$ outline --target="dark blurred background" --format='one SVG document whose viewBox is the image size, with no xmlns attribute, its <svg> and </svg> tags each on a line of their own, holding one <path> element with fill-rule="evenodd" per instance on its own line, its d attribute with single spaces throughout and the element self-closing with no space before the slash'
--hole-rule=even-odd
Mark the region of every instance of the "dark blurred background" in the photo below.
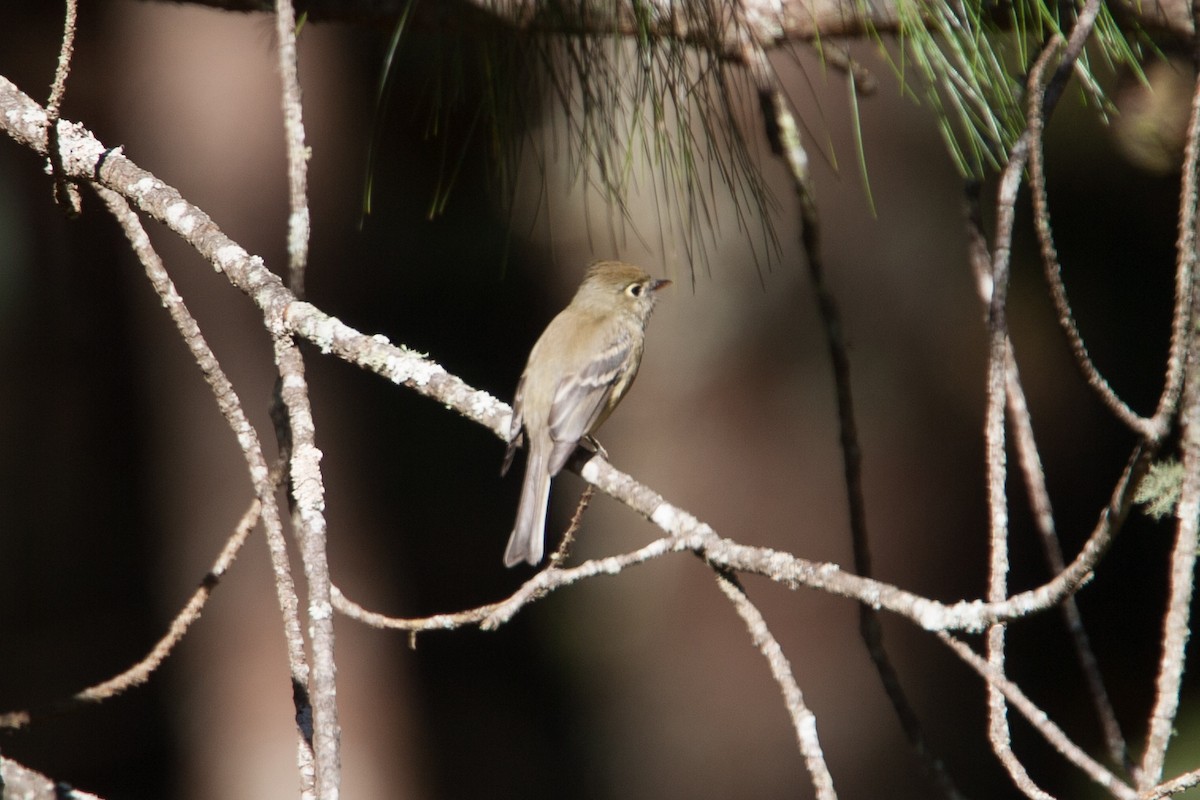
<svg viewBox="0 0 1200 800">
<path fill-rule="evenodd" d="M 572 185 L 553 105 L 526 131 L 546 160 L 525 159 L 513 203 L 498 193 L 484 135 L 464 146 L 481 88 L 468 79 L 455 124 L 430 135 L 426 110 L 438 41 L 417 29 L 399 53 L 375 176 L 374 214 L 358 223 L 378 77 L 391 30 L 389 25 L 307 24 L 300 38 L 314 224 L 308 299 L 352 325 L 426 352 L 463 379 L 508 400 L 531 343 L 595 257 L 623 257 L 677 281 L 654 317 L 640 383 L 602 433 L 613 462 L 734 539 L 850 566 L 831 374 L 797 238 L 792 190 L 762 141 L 754 143 L 777 198 L 781 254 L 769 260 L 736 225 L 729 199 L 717 188 L 720 221 L 699 260 L 674 231 L 661 236 L 651 177 L 628 199 L 633 223 L 621 223 L 598 195 Z M 0 140 L 0 711 L 46 704 L 130 666 L 161 635 L 252 498 L 243 461 L 204 384 L 112 220 L 88 191 L 80 220 L 60 215 L 38 157 Z M 683 554 L 554 594 L 499 630 L 406 636 L 338 623 L 345 797 L 787 798 L 812 794 L 778 690 L 740 622 L 702 564 Z M 981 311 L 965 255 L 961 190 L 929 110 L 900 97 L 889 67 L 865 46 L 854 53 L 880 77 L 880 92 L 860 103 L 873 215 L 855 159 L 845 78 L 806 53 L 779 62 L 810 131 L 827 263 L 849 336 L 877 578 L 945 600 L 984 592 L 987 529 L 982 452 L 985 339 Z M 529 574 L 500 565 L 520 480 L 498 476 L 503 445 L 487 432 L 430 402 L 310 349 L 308 367 L 326 478 L 332 566 L 341 589 L 370 608 L 405 616 L 462 609 L 504 596 Z M 270 18 L 177 5 L 118 1 L 84 5 L 64 112 L 195 201 L 233 238 L 278 272 L 285 262 L 286 204 L 279 92 Z M 0 753 L 107 798 L 295 797 L 295 747 L 285 653 L 264 545 L 256 533 L 189 636 L 149 684 L 117 699 L 0 736 Z M 1138 411 L 1151 412 L 1162 379 L 1172 290 L 1178 174 L 1134 167 L 1075 92 L 1050 125 L 1049 182 L 1057 239 L 1083 333 L 1100 368 Z M 842 798 L 933 796 L 906 745 L 858 637 L 853 604 L 748 578 L 745 585 L 793 663 Z M 1090 532 L 1134 441 L 1084 388 L 1054 323 L 1027 222 L 1022 223 L 1011 299 L 1014 337 L 1067 553 Z M 1135 515 L 1079 600 L 1129 739 L 1142 736 L 1152 694 L 1172 528 Z M 976 799 L 1017 796 L 986 744 L 982 684 L 928 635 L 887 616 L 883 626 L 904 683 L 956 780 Z M 269 343 L 249 302 L 171 235 L 149 222 L 155 244 L 266 440 L 273 370 Z M 1100 735 L 1056 613 L 1012 625 L 1010 674 L 1084 746 L 1099 753 Z M 44 103 L 57 55 L 62 10 L 54 3 L 25 3 L 0 11 L 0 73 Z M 620 551 L 651 540 L 656 530 L 602 496 L 587 514 L 575 558 Z M 1048 791 L 1077 798 L 1094 792 L 1018 720 L 1014 743 Z M 1013 590 L 1048 577 L 1013 477 Z M 556 481 L 551 538 L 562 529 L 583 484 L 571 475 Z M 465 153 L 444 215 L 427 218 L 449 153 Z M 1181 768 L 1195 766 L 1191 695 L 1187 686 L 1177 742 Z"/>
</svg>

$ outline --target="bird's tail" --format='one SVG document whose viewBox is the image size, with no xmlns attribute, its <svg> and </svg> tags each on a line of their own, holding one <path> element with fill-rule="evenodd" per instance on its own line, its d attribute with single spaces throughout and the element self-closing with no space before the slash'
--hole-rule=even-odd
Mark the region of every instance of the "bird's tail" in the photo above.
<svg viewBox="0 0 1200 800">
<path fill-rule="evenodd" d="M 544 449 L 531 442 L 516 520 L 505 552 L 504 563 L 508 568 L 524 560 L 534 566 L 542 560 L 544 549 L 544 533 L 551 477 L 548 469 L 547 456 Z"/>
</svg>

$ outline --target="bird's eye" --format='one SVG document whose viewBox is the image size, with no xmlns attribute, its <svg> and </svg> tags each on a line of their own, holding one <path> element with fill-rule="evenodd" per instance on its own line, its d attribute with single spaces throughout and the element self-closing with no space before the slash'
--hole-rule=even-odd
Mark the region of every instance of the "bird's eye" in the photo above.
<svg viewBox="0 0 1200 800">
<path fill-rule="evenodd" d="M 633 283 L 626 287 L 626 293 L 633 297 L 641 297 L 644 287 L 641 283 Z"/>
</svg>

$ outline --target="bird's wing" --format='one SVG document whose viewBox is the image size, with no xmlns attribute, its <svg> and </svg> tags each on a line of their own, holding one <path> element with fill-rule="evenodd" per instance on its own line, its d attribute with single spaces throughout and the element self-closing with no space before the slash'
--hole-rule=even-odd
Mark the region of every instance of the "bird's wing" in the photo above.
<svg viewBox="0 0 1200 800">
<path fill-rule="evenodd" d="M 579 371 L 563 376 L 558 385 L 551 408 L 549 420 L 550 435 L 555 445 L 549 464 L 551 475 L 557 474 L 583 436 L 590 433 L 606 412 L 614 389 L 628 370 L 633 336 L 626 331 L 619 330 L 609 346 L 594 357 Z"/>
<path fill-rule="evenodd" d="M 512 416 L 509 431 L 509 437 L 501 469 L 501 476 L 506 475 L 513 461 L 516 449 L 522 444 L 523 437 L 522 433 L 523 417 L 523 394 L 525 379 L 524 373 L 518 383 L 512 408 Z"/>
</svg>

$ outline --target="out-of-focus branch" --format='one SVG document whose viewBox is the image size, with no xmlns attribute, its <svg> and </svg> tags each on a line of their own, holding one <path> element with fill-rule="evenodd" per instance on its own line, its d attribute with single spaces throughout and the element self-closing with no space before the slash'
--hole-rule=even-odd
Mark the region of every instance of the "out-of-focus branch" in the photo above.
<svg viewBox="0 0 1200 800">
<path fill-rule="evenodd" d="M 1200 512 L 1200 338 L 1194 329 L 1194 321 L 1200 313 L 1200 296 L 1190 278 L 1195 268 L 1200 209 L 1196 172 L 1200 163 L 1200 77 L 1197 77 L 1193 94 L 1180 199 L 1178 251 L 1179 272 L 1189 275 L 1186 285 L 1190 292 L 1186 328 L 1179 323 L 1184 316 L 1177 299 L 1175 334 L 1172 339 L 1172 351 L 1176 351 L 1178 333 L 1186 344 L 1182 406 L 1179 413 L 1181 426 L 1184 474 L 1177 511 L 1177 539 L 1172 553 L 1168 609 L 1163 621 L 1162 648 L 1154 702 L 1139 776 L 1141 788 L 1145 789 L 1160 780 L 1180 701 L 1181 682 L 1186 658 L 1186 646 L 1190 636 L 1190 606 L 1194 590 L 1198 529 L 1197 516 Z M 1200 65 L 1200 43 L 1193 42 L 1193 65 Z M 1200 26 L 1200 3 L 1191 7 Z"/>
<path fill-rule="evenodd" d="M 801 243 L 816 299 L 832 367 L 839 424 L 839 433 L 854 570 L 867 579 L 873 574 L 862 471 L 862 453 L 858 436 L 849 357 L 837 299 L 826 277 L 821 241 L 821 228 L 813 183 L 808 168 L 808 156 L 799 135 L 799 129 L 780 79 L 772 67 L 762 36 L 761 17 L 748 2 L 739 7 L 744 58 L 760 98 L 763 120 L 773 152 L 787 165 L 797 197 L 801 227 Z M 917 714 L 905 693 L 897 671 L 886 650 L 877 612 L 869 603 L 859 605 L 859 632 L 912 750 L 946 800 L 961 800 L 962 796 L 945 765 L 929 743 Z"/>
<path fill-rule="evenodd" d="M 502 24 L 526 30 L 605 34 L 626 34 L 641 30 L 646 19 L 652 24 L 647 32 L 660 37 L 673 37 L 709 45 L 728 44 L 728 53 L 737 53 L 737 38 L 729 27 L 714 31 L 698 20 L 703 10 L 727 10 L 734 0 L 636 0 L 624 0 L 603 5 L 603 11 L 595 10 L 598 5 L 569 0 L 440 0 L 436 3 L 416 3 L 413 20 L 415 25 L 471 25 Z M 854 0 L 742 0 L 742 4 L 753 17 L 762 21 L 763 45 L 770 47 L 786 42 L 834 36 L 857 36 L 873 31 L 885 34 L 897 31 L 900 18 L 897 0 L 875 0 L 869 4 Z M 1111 4 L 1115 15 L 1125 24 L 1186 39 L 1192 34 L 1190 4 L 1184 0 L 1162 0 L 1148 4 L 1134 0 L 1117 0 Z M 327 20 L 370 22 L 399 18 L 411 0 L 296 0 L 297 11 L 315 21 Z M 274 0 L 187 0 L 192 3 L 237 11 L 272 11 Z"/>
</svg>

